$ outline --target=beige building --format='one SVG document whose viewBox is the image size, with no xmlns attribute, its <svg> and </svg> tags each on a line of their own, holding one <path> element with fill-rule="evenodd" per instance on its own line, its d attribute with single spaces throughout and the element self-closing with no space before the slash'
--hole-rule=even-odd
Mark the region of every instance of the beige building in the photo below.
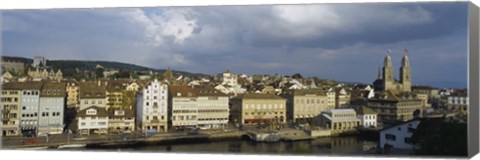
<svg viewBox="0 0 480 160">
<path fill-rule="evenodd" d="M 83 82 L 85 83 L 80 83 L 79 96 L 79 110 L 82 110 L 86 108 L 94 105 L 95 106 L 108 109 L 106 104 L 106 87 L 99 82 L 95 83 L 96 82 Z"/>
<path fill-rule="evenodd" d="M 246 94 L 240 95 L 231 99 L 230 117 L 230 121 L 234 123 L 245 124 L 250 124 L 259 122 L 263 122 L 286 123 L 286 99 L 276 95 L 268 94 L 258 94 L 248 93 Z"/>
<path fill-rule="evenodd" d="M 174 130 L 184 128 L 196 128 L 198 124 L 198 108 L 197 99 L 198 95 L 192 87 L 186 86 L 170 86 L 169 89 L 170 94 L 169 99 L 168 111 L 171 116 L 171 128 Z"/>
<path fill-rule="evenodd" d="M 349 106 L 351 98 L 351 93 L 346 88 L 342 87 L 337 87 L 339 88 L 335 88 L 335 108 L 345 108 Z"/>
<path fill-rule="evenodd" d="M 378 117 L 380 121 L 407 121 L 422 115 L 424 107 L 421 105 L 425 102 L 418 98 L 415 94 L 406 92 L 394 94 L 393 92 L 388 90 L 389 91 L 384 91 L 376 94 L 375 97 L 368 99 L 366 106 L 378 113 Z"/>
<path fill-rule="evenodd" d="M 79 91 L 80 87 L 79 83 L 75 80 L 67 80 L 63 82 L 67 83 L 66 84 L 67 102 L 67 108 L 73 108 L 77 109 L 79 106 L 79 100 L 78 102 L 79 96 Z"/>
<path fill-rule="evenodd" d="M 2 136 L 13 136 L 20 135 L 20 130 L 19 126 L 20 122 L 20 102 L 21 84 L 16 82 L 12 82 L 10 83 L 6 83 L 2 85 L 2 90 L 0 96 L 0 104 L 1 116 L 0 118 L 2 122 L 2 126 L 0 127 L 2 130 Z"/>
<path fill-rule="evenodd" d="M 108 111 L 108 127 L 109 133 L 115 133 L 113 134 L 124 133 L 133 133 L 135 130 L 135 111 L 131 109 L 120 109 L 110 108 Z"/>
<path fill-rule="evenodd" d="M 335 108 L 336 102 L 336 93 L 334 88 L 330 88 L 326 90 L 325 91 L 325 92 L 327 96 L 327 107 L 330 108 Z"/>
<path fill-rule="evenodd" d="M 198 96 L 197 102 L 198 112 L 198 127 L 203 129 L 216 128 L 224 127 L 228 124 L 229 110 L 229 97 L 225 94 L 217 90 L 210 86 L 195 86 L 194 90 L 195 90 Z"/>
<path fill-rule="evenodd" d="M 360 119 L 358 118 L 354 109 L 332 109 L 322 113 L 320 117 L 321 119 L 321 126 L 326 128 L 331 129 L 331 131 L 332 135 L 336 135 L 349 132 L 353 132 L 357 130 L 355 129 L 362 124 L 360 124 Z"/>
<path fill-rule="evenodd" d="M 77 128 L 78 126 L 77 133 L 79 135 L 90 135 L 95 134 L 100 135 L 104 135 L 108 134 L 108 129 L 109 123 L 108 125 L 109 120 L 107 111 L 104 107 L 92 106 L 94 105 L 87 107 L 78 111 L 77 116 Z"/>
<path fill-rule="evenodd" d="M 327 103 L 328 99 L 327 95 L 323 91 L 316 89 L 301 89 L 297 90 L 288 90 L 281 96 L 287 99 L 287 116 L 288 120 L 293 120 L 294 122 L 299 121 L 307 122 L 311 120 L 322 112 L 334 108 L 329 108 Z"/>
<path fill-rule="evenodd" d="M 48 69 L 44 68 L 43 70 L 39 70 L 39 68 L 37 68 L 33 69 L 29 68 L 27 74 L 30 77 L 36 79 L 46 79 L 60 81 L 63 79 L 63 74 L 59 68 L 55 73 L 54 69 Z"/>
<path fill-rule="evenodd" d="M 25 62 L 22 60 L 18 58 L 12 57 L 6 57 L 2 56 L 1 60 L 1 64 L 2 70 L 7 71 L 13 71 L 15 72 L 24 74 L 25 70 Z"/>
</svg>

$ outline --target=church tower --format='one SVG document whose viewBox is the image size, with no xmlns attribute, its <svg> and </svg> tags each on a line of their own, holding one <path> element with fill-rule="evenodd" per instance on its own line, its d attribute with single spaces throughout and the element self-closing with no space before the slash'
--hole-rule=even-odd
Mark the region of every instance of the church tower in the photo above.
<svg viewBox="0 0 480 160">
<path fill-rule="evenodd" d="M 405 52 L 401 61 L 400 74 L 400 83 L 402 83 L 403 87 L 403 91 L 411 92 L 411 86 L 412 85 L 411 80 L 411 68 L 409 62 L 408 55 L 407 57 L 408 51 L 409 50 L 405 49 Z"/>
<path fill-rule="evenodd" d="M 383 87 L 386 91 L 387 90 L 394 87 L 393 85 L 394 85 L 393 71 L 393 67 L 390 55 L 390 51 L 388 51 L 388 55 L 384 58 L 383 75 L 382 80 L 383 78 Z"/>
</svg>

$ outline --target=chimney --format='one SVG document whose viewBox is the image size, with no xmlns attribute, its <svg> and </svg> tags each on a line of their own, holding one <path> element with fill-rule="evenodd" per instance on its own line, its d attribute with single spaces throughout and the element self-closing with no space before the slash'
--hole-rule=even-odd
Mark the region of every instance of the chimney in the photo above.
<svg viewBox="0 0 480 160">
<path fill-rule="evenodd" d="M 101 86 L 101 84 L 100 80 L 97 80 L 98 86 Z"/>
</svg>

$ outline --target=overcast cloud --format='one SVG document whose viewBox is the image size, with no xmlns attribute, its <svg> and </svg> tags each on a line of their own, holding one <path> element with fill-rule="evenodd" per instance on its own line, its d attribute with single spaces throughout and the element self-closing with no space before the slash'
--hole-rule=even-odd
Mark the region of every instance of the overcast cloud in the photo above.
<svg viewBox="0 0 480 160">
<path fill-rule="evenodd" d="M 412 79 L 414 83 L 444 87 L 467 87 L 467 3 L 463 2 L 453 3 L 388 3 L 366 4 L 278 5 L 246 6 L 178 7 L 144 8 L 77 9 L 35 10 L 11 10 L 2 12 L 3 55 L 30 57 L 42 55 L 50 59 L 106 60 L 132 63 L 155 68 L 165 68 L 210 74 L 220 73 L 229 68 L 235 73 L 258 74 L 275 74 L 290 75 L 297 72 L 307 76 L 317 76 L 322 78 L 370 83 L 375 80 L 378 66 L 380 68 L 387 49 L 392 49 L 392 58 L 397 76 L 403 49 L 408 47 L 412 70 Z"/>
</svg>

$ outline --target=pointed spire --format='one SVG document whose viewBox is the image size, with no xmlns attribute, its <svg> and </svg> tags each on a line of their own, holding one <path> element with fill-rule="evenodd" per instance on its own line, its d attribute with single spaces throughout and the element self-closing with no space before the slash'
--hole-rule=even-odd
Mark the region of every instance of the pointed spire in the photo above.
<svg viewBox="0 0 480 160">
<path fill-rule="evenodd" d="M 391 52 L 388 48 L 387 52 L 388 54 L 384 59 L 384 67 L 391 67 L 392 65 L 390 54 Z"/>
<path fill-rule="evenodd" d="M 408 50 L 406 49 L 404 49 L 404 55 L 403 55 L 401 63 L 402 67 L 410 67 L 409 63 L 408 54 Z"/>
<path fill-rule="evenodd" d="M 381 69 L 382 68 L 378 67 L 377 79 L 382 79 Z"/>
</svg>

